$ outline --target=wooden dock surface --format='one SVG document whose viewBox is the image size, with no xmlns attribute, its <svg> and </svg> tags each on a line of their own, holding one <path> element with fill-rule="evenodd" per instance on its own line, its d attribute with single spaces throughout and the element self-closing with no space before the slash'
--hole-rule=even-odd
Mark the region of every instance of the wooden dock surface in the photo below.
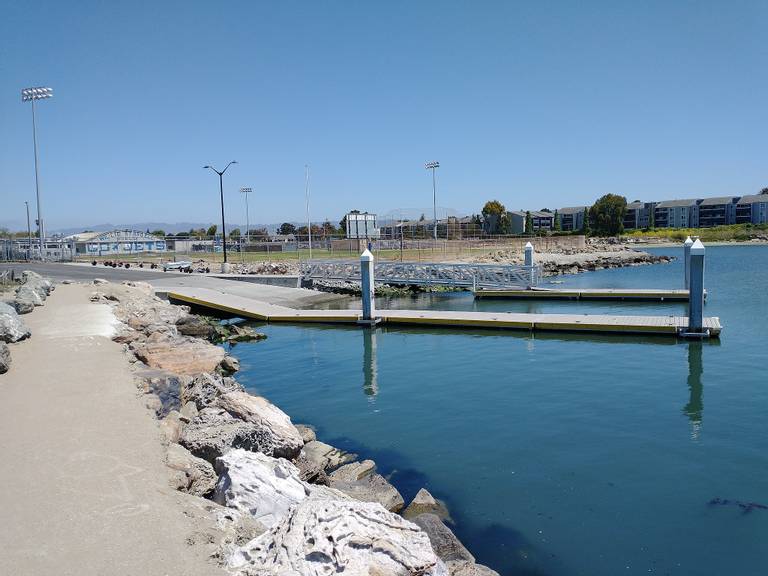
<svg viewBox="0 0 768 576">
<path fill-rule="evenodd" d="M 684 289 L 659 290 L 655 289 L 593 289 L 571 288 L 552 289 L 544 288 L 532 288 L 530 289 L 482 289 L 474 292 L 475 298 L 535 299 L 570 300 L 614 300 L 687 302 L 689 298 L 689 291 Z"/>
<path fill-rule="evenodd" d="M 587 332 L 676 336 L 687 328 L 687 317 L 677 316 L 641 316 L 565 314 L 417 310 L 377 310 L 376 315 L 383 324 L 402 324 L 459 327 L 513 329 L 535 331 Z M 168 292 L 169 299 L 207 308 L 230 313 L 237 316 L 268 322 L 307 323 L 334 323 L 357 324 L 361 316 L 361 310 L 303 310 L 274 305 L 243 297 L 203 288 L 182 288 Z M 704 318 L 704 326 L 712 337 L 718 337 L 722 328 L 718 317 Z"/>
</svg>

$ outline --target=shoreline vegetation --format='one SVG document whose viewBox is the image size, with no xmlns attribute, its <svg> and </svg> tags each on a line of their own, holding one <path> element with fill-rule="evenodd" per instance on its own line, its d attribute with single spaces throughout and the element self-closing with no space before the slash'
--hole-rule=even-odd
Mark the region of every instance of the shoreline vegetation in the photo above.
<svg viewBox="0 0 768 576">
<path fill-rule="evenodd" d="M 653 244 L 664 242 L 682 243 L 688 237 L 698 237 L 702 242 L 709 243 L 723 242 L 728 243 L 768 243 L 768 224 L 736 224 L 703 228 L 662 228 L 647 230 L 634 230 L 625 232 L 618 238 L 631 243 L 638 242 Z"/>
<path fill-rule="evenodd" d="M 235 575 L 333 573 L 444 576 L 493 576 L 497 572 L 478 564 L 450 530 L 447 509 L 423 488 L 407 506 L 397 489 L 378 473 L 372 460 L 357 461 L 356 456 L 319 441 L 311 425 L 294 425 L 284 412 L 264 398 L 247 393 L 232 375 L 239 369 L 238 361 L 212 342 L 254 340 L 263 337 L 248 327 L 224 324 L 190 313 L 189 308 L 172 304 L 156 297 L 150 284 L 139 282 L 112 283 L 95 279 L 91 301 L 109 304 L 120 324 L 113 340 L 123 344 L 147 403 L 159 421 L 173 487 L 208 502 L 219 527 L 215 560 Z"/>
</svg>

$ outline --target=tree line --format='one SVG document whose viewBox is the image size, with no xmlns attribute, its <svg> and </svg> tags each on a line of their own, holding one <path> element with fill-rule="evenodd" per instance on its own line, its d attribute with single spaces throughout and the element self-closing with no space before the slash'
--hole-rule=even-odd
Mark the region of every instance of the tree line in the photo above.
<svg viewBox="0 0 768 576">
<path fill-rule="evenodd" d="M 586 235 L 607 236 L 614 236 L 623 233 L 623 221 L 626 214 L 627 201 L 624 196 L 613 194 L 606 194 L 598 199 L 592 206 L 586 207 L 581 228 L 572 232 Z M 492 234 L 512 234 L 512 221 L 510 213 L 502 203 L 497 200 L 492 200 L 485 203 L 481 212 L 485 226 L 485 232 Z M 553 216 L 552 232 L 562 232 L 562 216 L 557 209 L 553 211 L 544 207 L 540 212 L 550 212 Z M 533 234 L 533 217 L 530 211 L 525 211 L 525 231 L 529 234 Z"/>
</svg>

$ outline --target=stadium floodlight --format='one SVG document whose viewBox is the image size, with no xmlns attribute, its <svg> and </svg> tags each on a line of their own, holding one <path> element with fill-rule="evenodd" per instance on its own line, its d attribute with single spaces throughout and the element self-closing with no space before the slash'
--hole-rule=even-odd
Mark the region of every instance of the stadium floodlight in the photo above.
<svg viewBox="0 0 768 576">
<path fill-rule="evenodd" d="M 224 264 L 227 264 L 227 249 L 226 242 L 225 219 L 224 207 L 223 190 L 223 175 L 232 164 L 236 164 L 238 161 L 230 161 L 224 169 L 220 171 L 210 165 L 203 166 L 204 169 L 209 169 L 218 174 L 220 182 L 221 215 L 222 223 L 222 234 L 223 254 Z"/>
<path fill-rule="evenodd" d="M 246 243 L 250 242 L 250 237 L 249 233 L 250 229 L 249 222 L 249 212 L 248 199 L 248 195 L 252 193 L 253 191 L 251 187 L 242 187 L 239 192 L 244 195 L 246 204 Z"/>
<path fill-rule="evenodd" d="M 435 242 L 437 239 L 437 225 L 438 227 L 436 208 L 436 183 L 435 170 L 440 167 L 439 161 L 432 161 L 425 164 L 425 169 L 432 170 L 433 190 L 433 235 Z"/>
<path fill-rule="evenodd" d="M 34 100 L 45 99 L 53 97 L 52 88 L 46 87 L 33 87 L 29 88 L 22 89 L 22 101 L 24 102 Z"/>
<path fill-rule="evenodd" d="M 21 90 L 22 102 L 31 102 L 32 112 L 33 137 L 35 175 L 36 196 L 37 206 L 37 218 L 40 254 L 42 260 L 44 252 L 45 232 L 41 208 L 39 178 L 39 168 L 36 131 L 35 101 L 38 100 L 51 98 L 53 95 L 52 88 L 46 87 L 30 87 Z"/>
</svg>

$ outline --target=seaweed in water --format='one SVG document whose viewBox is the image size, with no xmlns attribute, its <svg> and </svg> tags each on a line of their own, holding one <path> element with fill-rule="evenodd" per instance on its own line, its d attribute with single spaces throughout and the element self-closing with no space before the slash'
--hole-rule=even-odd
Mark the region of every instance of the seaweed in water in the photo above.
<svg viewBox="0 0 768 576">
<path fill-rule="evenodd" d="M 718 498 L 714 498 L 708 502 L 708 506 L 728 506 L 728 505 L 740 507 L 743 514 L 747 514 L 756 509 L 763 510 L 768 510 L 768 506 L 754 502 L 743 502 L 738 500 L 734 500 Z"/>
</svg>

